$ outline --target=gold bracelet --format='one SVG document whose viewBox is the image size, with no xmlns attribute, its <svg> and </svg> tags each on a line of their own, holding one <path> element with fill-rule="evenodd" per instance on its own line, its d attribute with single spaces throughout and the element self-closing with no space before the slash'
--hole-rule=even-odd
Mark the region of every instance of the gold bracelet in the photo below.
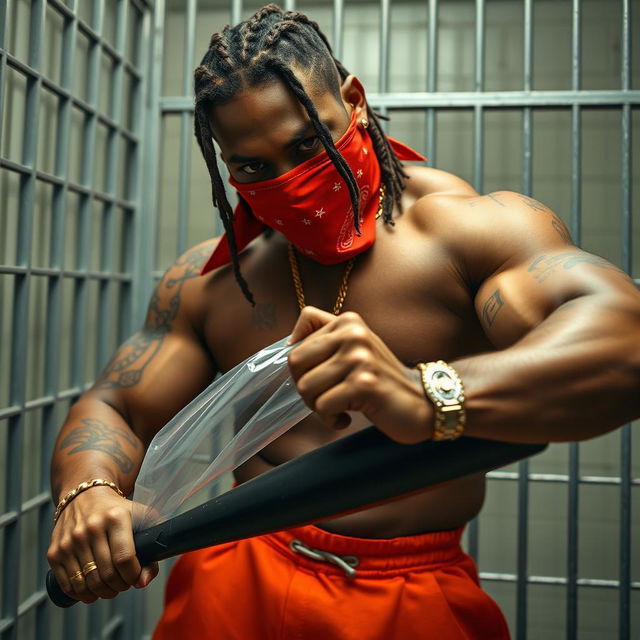
<svg viewBox="0 0 640 640">
<path fill-rule="evenodd" d="M 57 521 L 64 508 L 78 495 L 86 490 L 96 486 L 107 486 L 114 490 L 120 497 L 124 497 L 124 493 L 118 488 L 116 484 L 108 480 L 98 478 L 88 481 L 80 483 L 76 488 L 68 492 L 60 501 L 57 506 L 54 516 L 54 526 Z"/>
</svg>

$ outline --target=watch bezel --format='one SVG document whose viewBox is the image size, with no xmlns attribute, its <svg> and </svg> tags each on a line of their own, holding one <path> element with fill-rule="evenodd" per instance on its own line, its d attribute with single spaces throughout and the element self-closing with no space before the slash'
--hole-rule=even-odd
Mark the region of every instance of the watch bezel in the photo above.
<svg viewBox="0 0 640 640">
<path fill-rule="evenodd" d="M 425 388 L 432 402 L 438 406 L 445 406 L 459 404 L 461 405 L 464 401 L 464 387 L 461 378 L 453 368 L 443 361 L 426 362 L 424 374 L 427 383 Z M 450 394 L 445 395 L 438 389 L 438 385 L 434 378 L 437 373 L 445 374 L 447 378 L 454 382 L 454 386 Z"/>
</svg>

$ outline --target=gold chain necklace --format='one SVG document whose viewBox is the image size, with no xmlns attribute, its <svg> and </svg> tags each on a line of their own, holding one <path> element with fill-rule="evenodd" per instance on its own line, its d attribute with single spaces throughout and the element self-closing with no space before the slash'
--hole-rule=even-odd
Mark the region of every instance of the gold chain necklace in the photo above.
<svg viewBox="0 0 640 640">
<path fill-rule="evenodd" d="M 302 282 L 297 258 L 293 246 L 290 242 L 288 248 L 288 252 L 290 267 L 298 304 L 301 311 L 306 305 Z M 352 257 L 346 264 L 340 285 L 337 298 L 332 311 L 334 315 L 339 315 L 341 311 L 347 294 L 348 286 L 348 279 L 355 262 L 355 257 Z M 376 215 L 376 220 L 382 215 L 385 192 L 384 184 L 380 188 L 378 208 Z"/>
</svg>

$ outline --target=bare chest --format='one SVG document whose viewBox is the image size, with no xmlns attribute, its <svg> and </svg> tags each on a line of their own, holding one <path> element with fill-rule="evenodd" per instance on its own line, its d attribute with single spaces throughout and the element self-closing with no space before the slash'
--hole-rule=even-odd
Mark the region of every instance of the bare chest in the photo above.
<svg viewBox="0 0 640 640">
<path fill-rule="evenodd" d="M 407 365 L 440 358 L 447 360 L 491 349 L 476 319 L 472 297 L 459 275 L 459 269 L 437 244 L 416 236 L 398 224 L 392 230 L 378 234 L 375 245 L 357 259 L 348 281 L 344 309 L 358 312 L 372 331 L 378 335 L 398 358 Z M 208 347 L 223 372 L 258 350 L 289 334 L 298 318 L 299 311 L 285 244 L 262 240 L 243 255 L 241 268 L 257 304 L 253 309 L 244 298 L 230 270 L 213 279 L 207 299 L 212 301 L 204 332 Z M 369 537 L 388 537 L 457 527 L 473 517 L 482 504 L 483 484 L 479 477 L 450 483 L 437 489 L 326 522 L 320 525 L 339 533 Z M 278 465 L 366 426 L 354 424 L 339 432 L 327 428 L 312 414 L 234 471 L 236 480 L 242 483 Z M 323 269 L 301 260 L 300 271 L 306 303 L 328 310 L 332 309 L 343 275 L 342 267 Z"/>
<path fill-rule="evenodd" d="M 350 310 L 359 313 L 372 331 L 378 335 L 400 360 L 408 364 L 435 359 L 450 360 L 491 348 L 481 329 L 474 311 L 472 295 L 465 286 L 457 266 L 441 247 L 398 223 L 394 228 L 382 228 L 373 247 L 357 258 L 347 282 L 343 311 Z M 291 333 L 299 312 L 299 303 L 284 242 L 278 236 L 260 240 L 242 255 L 241 270 L 257 303 L 253 308 L 242 295 L 230 269 L 220 272 L 210 283 L 206 296 L 210 303 L 206 316 L 204 335 L 208 348 L 222 371 L 226 371 L 260 349 Z M 326 310 L 332 309 L 344 278 L 344 266 L 325 267 L 301 260 L 300 273 L 305 302 Z"/>
</svg>

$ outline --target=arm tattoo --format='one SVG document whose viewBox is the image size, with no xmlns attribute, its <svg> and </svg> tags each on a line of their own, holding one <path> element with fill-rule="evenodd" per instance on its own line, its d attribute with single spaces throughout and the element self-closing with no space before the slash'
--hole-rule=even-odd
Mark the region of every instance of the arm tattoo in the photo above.
<svg viewBox="0 0 640 640">
<path fill-rule="evenodd" d="M 486 326 L 491 327 L 497 315 L 502 308 L 504 304 L 501 298 L 499 289 L 497 289 L 488 299 L 485 303 L 482 310 L 482 316 Z"/>
<path fill-rule="evenodd" d="M 265 329 L 271 329 L 276 326 L 277 321 L 276 306 L 272 303 L 259 303 L 253 308 L 251 319 L 254 326 Z"/>
<path fill-rule="evenodd" d="M 579 264 L 589 264 L 603 269 L 616 271 L 623 273 L 616 267 L 609 262 L 597 256 L 580 251 L 571 251 L 552 256 L 543 255 L 535 259 L 527 269 L 537 281 L 542 282 L 561 269 L 568 270 Z"/>
<path fill-rule="evenodd" d="M 103 389 L 125 388 L 134 386 L 139 383 L 147 366 L 159 352 L 165 337 L 172 329 L 172 323 L 177 316 L 181 301 L 182 290 L 185 282 L 198 276 L 211 251 L 211 246 L 208 244 L 191 250 L 183 256 L 167 271 L 158 285 L 150 301 L 144 328 L 126 341 L 116 352 L 96 381 L 94 388 Z M 171 292 L 169 299 L 159 293 L 163 289 Z"/>
<path fill-rule="evenodd" d="M 118 466 L 123 473 L 130 473 L 134 467 L 134 463 L 121 447 L 119 439 L 123 439 L 135 449 L 140 448 L 140 443 L 131 431 L 119 426 L 108 426 L 102 421 L 91 418 L 85 418 L 80 421 L 83 426 L 76 427 L 63 439 L 59 447 L 60 450 L 73 446 L 74 448 L 67 452 L 67 456 L 82 451 L 99 451 L 108 455 Z"/>
</svg>

